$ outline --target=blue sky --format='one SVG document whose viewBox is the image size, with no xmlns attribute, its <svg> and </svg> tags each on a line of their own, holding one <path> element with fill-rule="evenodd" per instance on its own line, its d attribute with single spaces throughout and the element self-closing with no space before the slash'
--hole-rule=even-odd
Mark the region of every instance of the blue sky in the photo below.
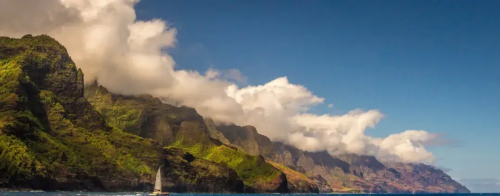
<svg viewBox="0 0 500 196">
<path fill-rule="evenodd" d="M 431 0 L 425 1 L 399 1 L 394 0 L 378 1 L 361 0 L 349 1 L 298 1 L 294 0 L 212 1 L 143 0 L 136 7 L 138 19 L 162 18 L 178 30 L 178 45 L 170 51 L 180 69 L 193 69 L 202 72 L 211 67 L 218 69 L 237 69 L 247 76 L 249 85 L 262 84 L 281 76 L 287 76 L 291 83 L 304 85 L 317 95 L 326 99 L 325 104 L 315 108 L 314 113 L 344 113 L 352 109 L 378 109 L 386 115 L 375 129 L 366 131 L 368 135 L 383 137 L 409 129 L 420 129 L 443 134 L 456 145 L 428 148 L 437 158 L 437 165 L 449 168 L 451 177 L 463 179 L 500 179 L 499 133 L 500 121 L 500 76 L 500 1 Z M 334 108 L 326 107 L 330 102 Z M 499 192 L 500 187 L 492 187 Z M 468 181 L 469 187 L 474 186 Z"/>
</svg>

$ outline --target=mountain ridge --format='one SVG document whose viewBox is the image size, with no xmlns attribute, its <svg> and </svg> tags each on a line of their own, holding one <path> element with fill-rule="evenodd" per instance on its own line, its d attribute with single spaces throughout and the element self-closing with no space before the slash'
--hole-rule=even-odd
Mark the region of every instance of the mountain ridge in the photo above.
<svg viewBox="0 0 500 196">
<path fill-rule="evenodd" d="M 323 187 L 320 192 L 331 192 L 386 193 L 410 193 L 417 192 L 421 193 L 430 191 L 439 193 L 450 192 L 468 192 L 469 190 L 454 181 L 448 176 L 441 171 L 441 176 L 437 177 L 448 179 L 442 182 L 452 183 L 446 187 L 442 187 L 429 184 L 425 185 L 416 184 L 411 180 L 406 182 L 400 180 L 398 168 L 413 164 L 405 164 L 399 163 L 399 167 L 388 167 L 373 156 L 349 154 L 345 154 L 337 156 L 332 156 L 325 151 L 319 152 L 309 152 L 303 151 L 294 147 L 277 142 L 273 142 L 268 138 L 258 133 L 255 127 L 249 125 L 243 126 L 239 126 L 232 124 L 222 124 L 216 125 L 211 118 L 204 118 L 205 125 L 207 128 L 206 132 L 211 138 L 216 140 L 227 147 L 241 150 L 251 155 L 258 155 L 262 156 L 277 168 L 281 165 L 292 171 L 303 175 L 308 170 L 315 171 L 307 176 L 307 181 L 311 184 L 300 187 L 300 192 L 307 190 L 311 187 Z M 390 182 L 377 181 L 374 177 L 392 179 Z M 425 166 L 427 170 L 437 171 L 431 166 L 420 164 Z M 345 183 L 348 178 L 355 178 L 354 182 Z M 369 181 L 364 180 L 366 173 L 370 174 Z M 287 182 L 289 187 L 297 187 L 293 183 Z M 409 188 L 415 185 L 418 188 Z M 330 174 L 327 176 L 322 174 Z"/>
<path fill-rule="evenodd" d="M 27 35 L 20 39 L 0 37 L 0 85 L 0 188 L 14 187 L 53 190 L 143 190 L 152 185 L 155 168 L 163 164 L 165 190 L 176 192 L 363 192 L 387 193 L 432 192 L 470 192 L 439 169 L 420 164 L 382 163 L 370 156 L 347 155 L 336 157 L 324 152 L 305 152 L 292 146 L 272 141 L 259 133 L 253 126 L 217 125 L 210 119 L 202 117 L 193 108 L 168 105 L 150 95 L 128 96 L 114 94 L 96 83 L 84 86 L 82 72 L 75 66 L 65 48 L 55 40 L 46 35 L 36 36 Z M 408 189 L 412 186 L 418 190 Z"/>
<path fill-rule="evenodd" d="M 407 164 L 403 163 L 383 163 L 377 160 L 374 156 L 350 154 L 344 154 L 336 156 L 331 155 L 325 151 L 313 152 L 303 151 L 295 147 L 278 142 L 272 142 L 273 153 L 264 152 L 266 158 L 275 162 L 285 165 L 298 171 L 304 172 L 310 179 L 317 179 L 316 183 L 319 187 L 323 187 L 322 192 L 328 192 L 332 191 L 337 192 L 392 193 L 423 193 L 427 192 L 444 193 L 450 192 L 467 193 L 471 193 L 468 189 L 452 179 L 441 170 L 432 166 L 421 163 L 416 164 L 412 163 Z M 228 136 L 229 141 L 245 150 L 245 145 L 239 146 L 242 138 L 248 137 L 249 133 L 244 133 L 240 134 L 240 139 L 234 136 L 243 131 L 256 132 L 254 129 L 248 129 L 234 125 L 229 125 L 234 128 L 230 131 L 226 130 L 227 125 L 220 125 L 223 135 Z M 268 140 L 248 140 L 251 142 L 256 141 L 264 142 L 263 146 L 268 146 Z M 320 186 L 324 179 L 330 186 Z M 266 137 L 256 133 L 262 137 Z"/>
</svg>

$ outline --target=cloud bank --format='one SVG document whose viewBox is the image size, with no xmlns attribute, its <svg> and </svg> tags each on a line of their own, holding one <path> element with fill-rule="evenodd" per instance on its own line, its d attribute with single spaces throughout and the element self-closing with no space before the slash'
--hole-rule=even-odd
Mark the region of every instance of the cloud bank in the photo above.
<svg viewBox="0 0 500 196">
<path fill-rule="evenodd" d="M 168 53 L 168 49 L 175 46 L 177 30 L 160 19 L 145 21 L 136 20 L 134 6 L 139 0 L 46 0 L 42 1 L 24 0 L 0 0 L 0 36 L 20 37 L 26 34 L 49 34 L 65 45 L 77 66 L 83 70 L 86 82 L 92 82 L 96 80 L 112 92 L 126 94 L 135 94 L 148 93 L 161 98 L 166 102 L 194 107 L 203 116 L 210 117 L 219 122 L 232 123 L 240 125 L 254 125 L 258 131 L 276 141 L 281 141 L 309 151 L 317 151 L 326 150 L 332 154 L 351 153 L 374 155 L 379 158 L 399 161 L 432 163 L 435 157 L 425 149 L 424 145 L 438 139 L 437 135 L 421 130 L 409 130 L 382 138 L 371 137 L 365 134 L 366 128 L 374 128 L 384 115 L 378 110 L 354 110 L 342 115 L 317 115 L 308 112 L 310 108 L 324 103 L 324 99 L 314 94 L 304 86 L 290 83 L 287 77 L 281 77 L 262 85 L 241 87 L 237 85 L 245 83 L 246 79 L 238 70 L 219 71 L 211 69 L 202 74 L 196 71 L 175 69 L 175 62 Z"/>
</svg>

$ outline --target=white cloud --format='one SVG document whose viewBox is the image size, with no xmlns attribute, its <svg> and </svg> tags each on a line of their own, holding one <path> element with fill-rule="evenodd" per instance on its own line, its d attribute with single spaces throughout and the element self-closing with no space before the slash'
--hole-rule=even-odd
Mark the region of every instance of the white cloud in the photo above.
<svg viewBox="0 0 500 196">
<path fill-rule="evenodd" d="M 322 103 L 324 99 L 315 95 L 303 86 L 290 83 L 287 77 L 281 77 L 262 85 L 238 87 L 247 80 L 238 70 L 233 69 L 224 71 L 211 69 L 203 74 L 187 70 L 175 70 L 175 62 L 165 49 L 175 47 L 177 30 L 161 20 L 137 21 L 134 6 L 138 0 L 46 0 L 42 1 L 24 0 L 1 1 L 0 2 L 0 35 L 19 37 L 25 34 L 49 34 L 66 46 L 76 65 L 84 71 L 86 82 L 92 82 L 96 79 L 112 92 L 131 94 L 148 93 L 160 97 L 168 103 L 182 104 L 196 108 L 201 114 L 222 122 L 230 122 L 240 125 L 255 125 L 258 131 L 274 140 L 283 141 L 294 145 L 302 149 L 311 151 L 326 150 L 333 154 L 346 152 L 375 155 L 382 158 L 396 158 L 403 161 L 416 162 L 433 162 L 434 156 L 425 150 L 424 145 L 437 137 L 425 131 L 407 131 L 384 138 L 375 138 L 365 135 L 365 129 L 374 127 L 384 115 L 376 110 L 363 111 L 354 110 L 346 114 L 337 116 L 328 114 L 318 115 L 308 113 L 310 108 Z"/>
<path fill-rule="evenodd" d="M 417 162 L 422 161 L 430 163 L 434 162 L 434 156 L 429 152 L 425 150 L 423 143 L 437 139 L 437 135 L 429 133 L 423 130 L 408 130 L 402 133 L 392 134 L 383 140 L 378 144 L 381 149 L 386 151 L 390 154 L 395 155 L 400 158 L 407 161 L 412 162 Z"/>
</svg>

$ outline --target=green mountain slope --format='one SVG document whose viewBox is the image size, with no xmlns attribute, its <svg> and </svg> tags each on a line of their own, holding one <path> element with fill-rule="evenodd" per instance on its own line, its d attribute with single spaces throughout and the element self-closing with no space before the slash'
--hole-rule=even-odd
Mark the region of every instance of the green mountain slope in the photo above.
<svg viewBox="0 0 500 196">
<path fill-rule="evenodd" d="M 286 176 L 278 169 L 267 163 L 264 159 L 254 155 L 249 154 L 231 146 L 224 144 L 230 142 L 222 138 L 222 133 L 217 133 L 209 119 L 205 119 L 197 113 L 194 109 L 187 107 L 177 107 L 163 103 L 157 98 L 145 95 L 141 96 L 126 96 L 113 94 L 107 91 L 104 87 L 100 86 L 96 84 L 85 87 L 85 95 L 98 111 L 100 111 L 108 122 L 128 132 L 142 137 L 155 139 L 168 149 L 173 147 L 181 149 L 194 155 L 195 157 L 224 165 L 236 171 L 238 175 L 244 182 L 246 191 L 253 192 L 288 192 Z M 214 133 L 216 138 L 211 137 Z"/>
<path fill-rule="evenodd" d="M 76 68 L 63 46 L 53 39 L 45 35 L 33 37 L 28 35 L 19 40 L 0 36 L 0 188 L 27 188 L 49 190 L 80 190 L 145 191 L 148 187 L 152 188 L 156 171 L 160 165 L 170 165 L 163 168 L 165 189 L 177 191 L 239 192 L 243 191 L 243 183 L 232 169 L 216 163 L 195 158 L 177 149 L 164 149 L 155 141 L 124 132 L 120 128 L 120 122 L 108 122 L 84 97 L 83 73 Z"/>
</svg>

